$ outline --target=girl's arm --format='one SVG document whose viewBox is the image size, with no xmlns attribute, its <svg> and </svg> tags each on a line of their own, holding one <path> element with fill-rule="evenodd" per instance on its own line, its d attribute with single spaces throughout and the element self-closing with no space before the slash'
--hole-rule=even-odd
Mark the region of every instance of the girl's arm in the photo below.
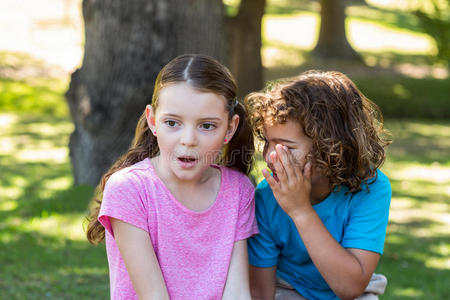
<svg viewBox="0 0 450 300">
<path fill-rule="evenodd" d="M 115 240 L 125 264 L 134 288 L 139 299 L 169 299 L 163 276 L 148 233 L 141 229 L 115 218 L 110 218 L 111 225 L 113 229 Z"/>
<path fill-rule="evenodd" d="M 249 281 L 247 245 L 247 241 L 246 239 L 240 240 L 234 243 L 231 260 L 222 299 L 232 299 L 230 300 L 239 299 L 250 299 Z"/>
<path fill-rule="evenodd" d="M 328 231 L 310 203 L 311 181 L 311 164 L 307 163 L 302 170 L 298 165 L 294 164 L 293 159 L 287 149 L 277 144 L 276 153 L 271 153 L 271 158 L 277 173 L 279 181 L 277 181 L 265 170 L 263 174 L 271 187 L 277 201 L 281 207 L 291 218 L 295 224 L 298 231 L 314 264 L 335 294 L 342 299 L 354 299 L 363 293 L 377 265 L 380 255 L 374 252 L 357 249 L 346 249 L 341 246 Z"/>
<path fill-rule="evenodd" d="M 257 267 L 250 265 L 250 283 L 251 293 L 252 299 L 257 300 L 273 300 L 275 295 L 276 289 L 276 266 L 264 268 Z"/>
</svg>

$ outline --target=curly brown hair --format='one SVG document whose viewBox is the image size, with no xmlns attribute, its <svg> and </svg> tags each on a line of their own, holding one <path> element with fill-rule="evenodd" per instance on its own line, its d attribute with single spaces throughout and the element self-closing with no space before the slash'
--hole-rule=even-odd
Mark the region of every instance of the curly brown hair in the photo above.
<svg viewBox="0 0 450 300">
<path fill-rule="evenodd" d="M 377 170 L 383 163 L 385 159 L 385 147 L 391 143 L 389 132 L 384 129 L 382 114 L 377 106 L 360 92 L 354 83 L 346 76 L 339 72 L 326 72 L 313 70 L 303 73 L 297 77 L 275 83 L 265 91 L 252 93 L 246 97 L 245 104 L 249 114 L 250 121 L 259 139 L 264 140 L 263 125 L 282 124 L 289 119 L 300 123 L 306 135 L 312 139 L 312 149 L 307 158 L 329 179 L 331 189 L 345 185 L 351 193 L 360 192 L 362 183 L 368 185 L 368 180 L 372 178 L 376 179 Z"/>
</svg>

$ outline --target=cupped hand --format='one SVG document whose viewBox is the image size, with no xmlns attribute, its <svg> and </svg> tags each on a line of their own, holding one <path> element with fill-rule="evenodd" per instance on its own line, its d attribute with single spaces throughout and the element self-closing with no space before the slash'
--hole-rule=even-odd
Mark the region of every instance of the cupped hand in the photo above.
<svg viewBox="0 0 450 300">
<path fill-rule="evenodd" d="M 283 210 L 291 217 L 296 214 L 312 207 L 310 202 L 311 186 L 311 176 L 312 170 L 310 161 L 303 166 L 295 162 L 294 158 L 286 146 L 278 144 L 273 151 L 269 154 L 269 158 L 276 174 L 276 178 L 270 175 L 270 173 L 266 168 L 262 171 L 264 176 L 271 188 L 278 203 Z"/>
</svg>

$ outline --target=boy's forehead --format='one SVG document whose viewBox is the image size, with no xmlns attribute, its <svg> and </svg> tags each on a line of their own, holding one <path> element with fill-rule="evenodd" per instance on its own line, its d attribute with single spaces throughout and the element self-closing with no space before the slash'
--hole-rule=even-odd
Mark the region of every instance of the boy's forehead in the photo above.
<svg viewBox="0 0 450 300">
<path fill-rule="evenodd" d="M 289 119 L 284 122 L 280 123 L 273 120 L 265 120 L 263 128 L 264 134 L 267 138 L 287 138 L 294 139 L 299 137 L 303 133 L 303 129 L 300 122 L 293 120 Z"/>
</svg>

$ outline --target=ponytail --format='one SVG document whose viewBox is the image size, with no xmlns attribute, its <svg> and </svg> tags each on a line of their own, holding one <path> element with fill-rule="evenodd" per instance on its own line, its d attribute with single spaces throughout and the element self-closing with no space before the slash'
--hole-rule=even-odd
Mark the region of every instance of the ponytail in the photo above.
<svg viewBox="0 0 450 300">
<path fill-rule="evenodd" d="M 90 213 L 89 217 L 87 219 L 89 223 L 88 223 L 86 235 L 89 242 L 93 244 L 97 244 L 103 241 L 105 237 L 105 229 L 102 224 L 98 221 L 98 217 L 102 200 L 103 192 L 106 182 L 113 173 L 132 165 L 146 158 L 151 158 L 155 156 L 159 153 L 159 150 L 156 137 L 152 133 L 148 126 L 145 113 L 145 111 L 141 116 L 138 122 L 134 139 L 131 146 L 127 152 L 120 158 L 114 164 L 102 178 L 98 186 L 96 187 L 92 201 Z"/>
<path fill-rule="evenodd" d="M 243 105 L 238 102 L 232 111 L 239 116 L 239 124 L 233 137 L 224 149 L 224 153 L 221 159 L 221 164 L 227 167 L 233 168 L 249 176 L 249 174 L 253 166 L 254 142 L 253 132 L 248 120 L 246 111 Z"/>
</svg>

